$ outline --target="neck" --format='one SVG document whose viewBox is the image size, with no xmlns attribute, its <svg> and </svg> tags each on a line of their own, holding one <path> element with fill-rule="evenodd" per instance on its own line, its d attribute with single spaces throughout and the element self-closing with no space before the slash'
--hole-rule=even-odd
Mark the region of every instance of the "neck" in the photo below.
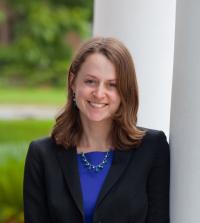
<svg viewBox="0 0 200 223">
<path fill-rule="evenodd" d="M 77 151 L 80 152 L 102 151 L 109 151 L 112 146 L 110 131 L 111 133 L 111 122 L 110 124 L 108 120 L 107 123 L 102 123 L 94 122 L 89 124 L 87 123 L 82 122 L 83 128 L 83 133 L 81 138 L 77 146 Z"/>
</svg>

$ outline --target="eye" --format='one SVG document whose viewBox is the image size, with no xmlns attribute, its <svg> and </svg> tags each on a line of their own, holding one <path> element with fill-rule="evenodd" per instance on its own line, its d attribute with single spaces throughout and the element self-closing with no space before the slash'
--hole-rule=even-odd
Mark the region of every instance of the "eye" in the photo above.
<svg viewBox="0 0 200 223">
<path fill-rule="evenodd" d="M 85 80 L 85 83 L 89 85 L 92 85 L 96 83 L 96 81 L 92 79 L 89 79 Z"/>
<path fill-rule="evenodd" d="M 117 86 L 117 84 L 115 83 L 109 83 L 109 87 L 114 88 L 118 87 Z"/>
</svg>

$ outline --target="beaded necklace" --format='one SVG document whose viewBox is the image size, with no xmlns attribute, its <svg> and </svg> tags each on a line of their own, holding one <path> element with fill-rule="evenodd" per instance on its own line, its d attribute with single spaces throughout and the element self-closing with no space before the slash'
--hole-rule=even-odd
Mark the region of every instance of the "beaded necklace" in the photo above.
<svg viewBox="0 0 200 223">
<path fill-rule="evenodd" d="M 91 164 L 88 160 L 83 152 L 81 154 L 81 160 L 84 166 L 89 170 L 93 171 L 98 172 L 103 169 L 106 164 L 107 164 L 108 160 L 109 156 L 110 158 L 109 150 L 105 155 L 103 161 L 96 165 Z"/>
</svg>

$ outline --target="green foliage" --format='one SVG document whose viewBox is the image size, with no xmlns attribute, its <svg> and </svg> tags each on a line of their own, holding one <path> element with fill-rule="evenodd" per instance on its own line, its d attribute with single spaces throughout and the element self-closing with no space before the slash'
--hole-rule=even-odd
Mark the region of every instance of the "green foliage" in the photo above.
<svg viewBox="0 0 200 223">
<path fill-rule="evenodd" d="M 5 21 L 6 17 L 4 12 L 0 10 L 0 26 L 2 22 L 3 23 Z"/>
<path fill-rule="evenodd" d="M 0 153 L 0 210 L 0 222 L 16 222 L 20 223 L 23 222 L 23 204 L 22 200 L 23 194 L 22 196 L 23 181 L 24 163 L 27 145 L 27 143 L 23 143 L 17 144 L 16 142 L 12 144 L 1 144 Z"/>
<path fill-rule="evenodd" d="M 53 124 L 51 121 L 33 120 L 24 120 L 22 121 L 17 120 L 13 121 L 0 121 L 0 222 L 9 223 L 24 223 L 23 216 L 23 182 L 24 164 L 28 146 L 31 140 L 48 135 Z"/>
<path fill-rule="evenodd" d="M 16 21 L 13 27 L 14 40 L 9 46 L 0 46 L 0 61 L 1 75 L 0 80 L 6 84 L 18 85 L 23 84 L 31 86 L 40 85 L 62 86 L 65 85 L 66 74 L 72 55 L 72 48 L 67 37 L 69 33 L 74 33 L 78 38 L 82 39 L 86 38 L 90 35 L 91 25 L 91 0 L 89 5 L 85 5 L 81 7 L 77 5 L 87 1 L 75 1 L 78 4 L 72 4 L 73 1 L 68 1 L 64 3 L 65 1 L 45 1 L 33 0 L 35 1 L 18 0 L 16 1 L 8 1 L 14 12 Z"/>
</svg>

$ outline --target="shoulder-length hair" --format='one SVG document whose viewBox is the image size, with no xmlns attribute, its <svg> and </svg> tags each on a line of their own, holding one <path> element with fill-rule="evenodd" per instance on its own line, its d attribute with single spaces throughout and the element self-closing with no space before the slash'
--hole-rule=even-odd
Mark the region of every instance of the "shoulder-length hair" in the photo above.
<svg viewBox="0 0 200 223">
<path fill-rule="evenodd" d="M 111 133 L 112 144 L 115 149 L 123 150 L 137 147 L 145 134 L 145 131 L 136 127 L 138 107 L 139 105 L 138 88 L 135 70 L 132 58 L 126 47 L 118 40 L 114 38 L 95 37 L 84 43 L 77 53 L 72 62 L 68 72 L 68 100 L 62 112 L 58 115 L 51 135 L 55 140 L 57 144 L 60 144 L 67 148 L 71 146 L 75 146 L 82 136 L 83 130 L 78 109 L 73 102 L 73 92 L 71 86 L 70 74 L 73 73 L 75 76 L 75 80 L 82 65 L 89 55 L 95 53 L 99 53 L 103 55 L 112 62 L 116 70 L 117 80 L 117 87 L 121 100 L 120 106 L 113 118 L 113 121 Z"/>
</svg>

